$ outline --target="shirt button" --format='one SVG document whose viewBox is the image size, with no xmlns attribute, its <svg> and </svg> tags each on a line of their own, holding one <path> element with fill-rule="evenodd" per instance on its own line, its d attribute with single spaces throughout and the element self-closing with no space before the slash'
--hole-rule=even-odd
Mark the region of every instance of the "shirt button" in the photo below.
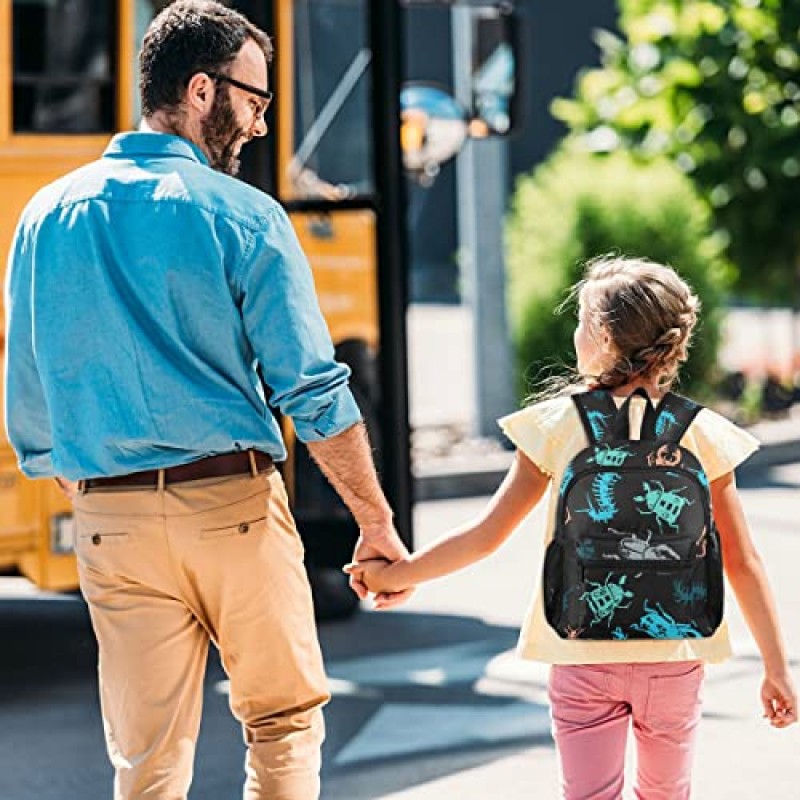
<svg viewBox="0 0 800 800">
<path fill-rule="evenodd" d="M 239 533 L 241 534 L 245 534 L 249 532 L 250 527 L 249 523 L 241 523 L 238 528 Z"/>
<path fill-rule="evenodd" d="M 102 538 L 100 534 L 99 533 L 95 533 L 91 538 L 92 544 L 95 545 L 100 545 L 102 540 Z"/>
</svg>

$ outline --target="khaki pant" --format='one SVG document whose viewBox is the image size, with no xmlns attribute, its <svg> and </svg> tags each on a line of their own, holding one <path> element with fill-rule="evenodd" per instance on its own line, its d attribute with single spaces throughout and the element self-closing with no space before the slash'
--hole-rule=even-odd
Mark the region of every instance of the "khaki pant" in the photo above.
<svg viewBox="0 0 800 800">
<path fill-rule="evenodd" d="M 247 749 L 244 800 L 313 800 L 319 796 L 320 747 L 324 734 L 321 708 L 329 698 L 313 617 L 310 592 L 303 564 L 303 547 L 295 528 L 280 475 L 276 473 L 218 478 L 169 485 L 163 489 L 103 489 L 77 495 L 75 502 L 80 579 L 98 641 L 101 706 L 109 754 L 116 772 L 114 800 L 177 800 L 186 798 L 192 778 L 195 745 L 200 723 L 204 676 L 209 640 L 217 646 L 230 681 L 230 708 L 243 727 Z"/>
</svg>

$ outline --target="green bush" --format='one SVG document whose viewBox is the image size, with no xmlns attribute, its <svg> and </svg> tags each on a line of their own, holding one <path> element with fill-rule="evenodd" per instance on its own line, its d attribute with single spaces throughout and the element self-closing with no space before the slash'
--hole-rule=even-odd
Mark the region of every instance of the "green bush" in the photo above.
<svg viewBox="0 0 800 800">
<path fill-rule="evenodd" d="M 623 152 L 603 157 L 578 150 L 568 142 L 531 175 L 521 177 L 517 183 L 506 228 L 509 298 L 509 308 L 517 358 L 518 391 L 524 398 L 535 386 L 537 379 L 566 364 L 575 365 L 572 336 L 576 324 L 575 309 L 555 312 L 566 296 L 565 290 L 582 277 L 584 262 L 600 255 L 611 254 L 644 257 L 673 266 L 692 285 L 704 306 L 690 358 L 681 375 L 681 391 L 708 398 L 716 373 L 716 356 L 719 343 L 721 307 L 732 272 L 721 255 L 723 243 L 711 231 L 708 211 L 686 178 L 667 161 L 642 164 Z"/>
</svg>

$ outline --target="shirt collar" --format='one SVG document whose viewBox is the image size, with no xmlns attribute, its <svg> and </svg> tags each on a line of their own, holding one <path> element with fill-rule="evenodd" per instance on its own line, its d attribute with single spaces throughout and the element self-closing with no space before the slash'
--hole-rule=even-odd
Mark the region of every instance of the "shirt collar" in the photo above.
<svg viewBox="0 0 800 800">
<path fill-rule="evenodd" d="M 186 158 L 208 166 L 209 161 L 206 155 L 196 144 L 180 136 L 165 133 L 137 131 L 117 134 L 112 138 L 104 153 L 105 157 L 151 156 Z"/>
</svg>

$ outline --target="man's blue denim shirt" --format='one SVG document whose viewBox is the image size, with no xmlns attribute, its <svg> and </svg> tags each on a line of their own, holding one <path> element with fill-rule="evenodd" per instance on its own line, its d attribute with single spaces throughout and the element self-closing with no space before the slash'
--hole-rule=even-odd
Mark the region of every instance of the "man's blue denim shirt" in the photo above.
<svg viewBox="0 0 800 800">
<path fill-rule="evenodd" d="M 315 441 L 336 435 L 362 419 L 348 386 L 349 368 L 335 361 L 331 340 L 318 306 L 310 270 L 287 215 L 272 198 L 245 183 L 211 169 L 203 152 L 184 138 L 159 133 L 139 132 L 116 135 L 101 158 L 42 189 L 24 209 L 10 252 L 5 297 L 7 340 L 5 387 L 6 430 L 23 472 L 30 477 L 64 476 L 69 479 L 116 475 L 186 463 L 208 455 L 255 447 L 282 461 L 287 455 L 278 425 L 265 401 L 258 369 L 270 391 L 269 403 L 291 418 L 300 441 Z"/>
</svg>

